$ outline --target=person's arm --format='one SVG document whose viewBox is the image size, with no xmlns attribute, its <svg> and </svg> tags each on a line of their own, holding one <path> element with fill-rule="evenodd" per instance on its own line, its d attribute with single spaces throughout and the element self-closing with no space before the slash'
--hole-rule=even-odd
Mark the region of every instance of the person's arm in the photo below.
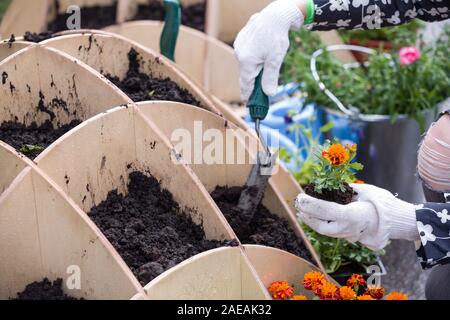
<svg viewBox="0 0 450 320">
<path fill-rule="evenodd" d="M 414 18 L 432 22 L 450 18 L 450 0 L 444 0 L 439 1 L 429 0 L 423 0 L 419 1 L 409 0 L 298 0 L 298 4 L 299 8 L 303 8 L 308 1 L 314 1 L 314 20 L 309 27 L 313 30 L 352 29 L 378 29 L 383 27 L 399 25 L 407 22 Z"/>
<path fill-rule="evenodd" d="M 399 239 L 417 241 L 418 246 L 417 253 L 421 264 L 424 269 L 433 267 L 438 264 L 442 265 L 450 263 L 450 203 L 441 204 L 437 203 L 431 203 L 415 206 L 399 199 L 386 190 L 369 185 L 352 185 L 358 194 L 359 200 L 346 206 L 317 199 L 304 194 L 299 195 L 296 202 L 296 206 L 299 212 L 299 219 L 319 233 L 327 236 L 346 239 L 352 242 L 358 242 L 375 251 L 381 250 L 388 244 L 390 239 Z"/>
<path fill-rule="evenodd" d="M 428 203 L 416 206 L 398 199 L 387 190 L 368 185 L 354 185 L 353 187 L 358 194 L 358 201 L 346 206 L 320 200 L 304 195 L 299 195 L 296 204 L 299 211 L 299 218 L 319 233 L 333 237 L 344 238 L 354 242 L 358 241 L 370 248 L 376 250 L 383 248 L 390 239 L 402 239 L 414 241 L 418 241 L 417 253 L 423 268 L 429 268 L 439 264 L 445 264 L 450 263 L 450 203 Z M 450 110 L 443 113 L 437 122 L 432 125 L 421 145 L 419 152 L 419 160 L 418 173 L 422 181 L 436 192 L 446 193 L 450 192 Z"/>
<path fill-rule="evenodd" d="M 241 82 L 242 100 L 247 101 L 253 89 L 254 81 L 264 67 L 262 86 L 265 93 L 270 96 L 276 93 L 281 65 L 289 47 L 289 30 L 297 30 L 305 24 L 313 30 L 327 30 L 343 28 L 350 29 L 374 29 L 386 26 L 401 24 L 415 17 L 430 21 L 441 20 L 449 18 L 449 0 L 312 0 L 275 0 L 259 13 L 253 15 L 247 24 L 238 35 L 234 44 L 235 52 L 240 64 L 241 72 Z"/>
<path fill-rule="evenodd" d="M 443 195 L 438 198 L 445 199 L 444 193 L 450 193 L 450 109 L 441 114 L 439 119 L 428 131 L 419 149 L 418 164 L 418 175 L 428 190 Z M 444 204 L 428 203 L 418 207 L 416 213 L 421 239 L 421 244 L 417 251 L 423 268 L 430 268 L 437 264 L 450 263 L 450 204 Z"/>
</svg>

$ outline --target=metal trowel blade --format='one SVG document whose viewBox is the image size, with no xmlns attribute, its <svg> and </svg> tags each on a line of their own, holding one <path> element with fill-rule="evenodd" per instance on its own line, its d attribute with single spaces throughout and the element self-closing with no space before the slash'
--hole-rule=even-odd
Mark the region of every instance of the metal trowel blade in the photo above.
<svg viewBox="0 0 450 320">
<path fill-rule="evenodd" d="M 245 188 L 241 194 L 240 199 L 238 204 L 238 208 L 243 214 L 244 218 L 252 218 L 256 211 L 258 207 L 261 203 L 267 187 L 268 182 L 271 177 L 274 166 L 276 162 L 277 154 L 273 154 L 270 162 L 268 162 L 272 164 L 269 166 L 262 166 L 261 164 L 257 164 L 253 165 L 252 169 L 247 181 Z"/>
</svg>

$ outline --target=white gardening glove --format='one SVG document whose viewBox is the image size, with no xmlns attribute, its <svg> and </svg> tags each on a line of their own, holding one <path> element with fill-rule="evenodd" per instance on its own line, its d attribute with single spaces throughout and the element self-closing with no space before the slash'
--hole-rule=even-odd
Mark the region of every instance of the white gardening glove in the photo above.
<svg viewBox="0 0 450 320">
<path fill-rule="evenodd" d="M 436 191 L 446 192 L 450 191 L 450 114 L 445 114 L 430 128 L 421 145 L 418 156 L 418 173 L 422 180 L 427 186 Z"/>
<path fill-rule="evenodd" d="M 342 205 L 317 199 L 301 193 L 296 200 L 296 207 L 299 212 L 299 219 L 319 233 L 328 236 L 338 238 L 344 238 L 352 242 L 359 242 L 372 250 L 377 251 L 383 249 L 388 243 L 389 239 L 402 239 L 414 241 L 420 239 L 416 221 L 415 206 L 396 198 L 393 194 L 386 190 L 371 185 L 353 184 L 353 188 L 358 194 L 356 201 L 348 205 Z"/>
<path fill-rule="evenodd" d="M 276 0 L 260 12 L 252 16 L 247 24 L 238 35 L 234 44 L 235 52 L 240 64 L 241 77 L 240 78 L 242 99 L 247 102 L 253 90 L 255 79 L 264 66 L 264 73 L 262 79 L 262 86 L 263 90 L 269 97 L 276 93 L 281 66 L 285 56 L 289 47 L 289 29 L 300 29 L 304 22 L 304 16 L 298 7 L 295 0 Z"/>
</svg>

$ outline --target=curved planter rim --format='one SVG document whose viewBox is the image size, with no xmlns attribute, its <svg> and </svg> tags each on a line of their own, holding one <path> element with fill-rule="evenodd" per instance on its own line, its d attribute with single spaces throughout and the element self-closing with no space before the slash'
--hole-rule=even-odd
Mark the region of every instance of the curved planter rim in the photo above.
<svg viewBox="0 0 450 320">
<path fill-rule="evenodd" d="M 240 300 L 271 299 L 262 283 L 240 247 L 223 247 L 201 253 L 185 261 L 163 274 L 156 278 L 144 288 L 147 294 L 147 298 L 159 300 L 169 299 L 184 300 L 189 299 Z"/>
<path fill-rule="evenodd" d="M 335 281 L 320 269 L 307 261 L 297 256 L 285 251 L 279 249 L 258 245 L 243 245 L 244 250 L 250 262 L 254 267 L 258 275 L 267 289 L 274 281 L 287 281 L 296 288 L 296 294 L 310 296 L 312 297 L 311 292 L 304 290 L 302 286 L 304 274 L 311 271 L 318 271 L 323 273 L 331 281 L 336 284 Z"/>
<path fill-rule="evenodd" d="M 90 30 L 92 31 L 80 33 L 71 33 L 44 41 L 41 44 L 45 46 L 54 48 L 65 51 L 70 55 L 88 64 L 99 72 L 103 67 L 104 61 L 101 62 L 92 58 L 102 55 L 102 50 L 91 51 L 97 46 L 92 46 L 89 51 L 89 56 L 84 49 L 82 54 L 78 49 L 83 40 L 87 38 L 91 41 L 101 41 L 103 47 L 107 44 L 111 46 L 114 41 L 114 50 L 129 48 L 134 48 L 142 57 L 147 69 L 158 67 L 157 72 L 169 78 L 180 86 L 190 91 L 193 96 L 202 103 L 204 107 L 216 113 L 220 114 L 220 110 L 218 110 L 207 93 L 206 93 L 187 75 L 181 71 L 169 60 L 153 51 L 152 50 L 122 36 L 103 31 Z M 122 52 L 122 59 L 128 59 L 127 52 Z M 76 45 L 66 41 L 74 41 L 77 39 L 81 39 Z M 128 67 L 128 60 L 122 65 Z M 90 59 L 90 62 L 85 60 Z"/>
</svg>

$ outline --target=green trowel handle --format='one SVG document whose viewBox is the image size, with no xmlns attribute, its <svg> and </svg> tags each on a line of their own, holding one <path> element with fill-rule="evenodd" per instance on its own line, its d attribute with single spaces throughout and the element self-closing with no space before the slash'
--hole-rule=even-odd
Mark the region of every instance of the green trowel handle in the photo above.
<svg viewBox="0 0 450 320">
<path fill-rule="evenodd" d="M 161 35 L 160 42 L 160 50 L 163 55 L 174 62 L 175 55 L 175 50 L 180 27 L 181 21 L 181 8 L 179 0 L 164 0 L 165 14 L 165 22 L 163 30 Z"/>
<path fill-rule="evenodd" d="M 260 120 L 264 120 L 268 114 L 269 108 L 269 98 L 264 92 L 262 88 L 262 81 L 263 69 L 255 80 L 255 84 L 254 89 L 251 95 L 247 104 L 251 117 L 253 121 Z"/>
</svg>

